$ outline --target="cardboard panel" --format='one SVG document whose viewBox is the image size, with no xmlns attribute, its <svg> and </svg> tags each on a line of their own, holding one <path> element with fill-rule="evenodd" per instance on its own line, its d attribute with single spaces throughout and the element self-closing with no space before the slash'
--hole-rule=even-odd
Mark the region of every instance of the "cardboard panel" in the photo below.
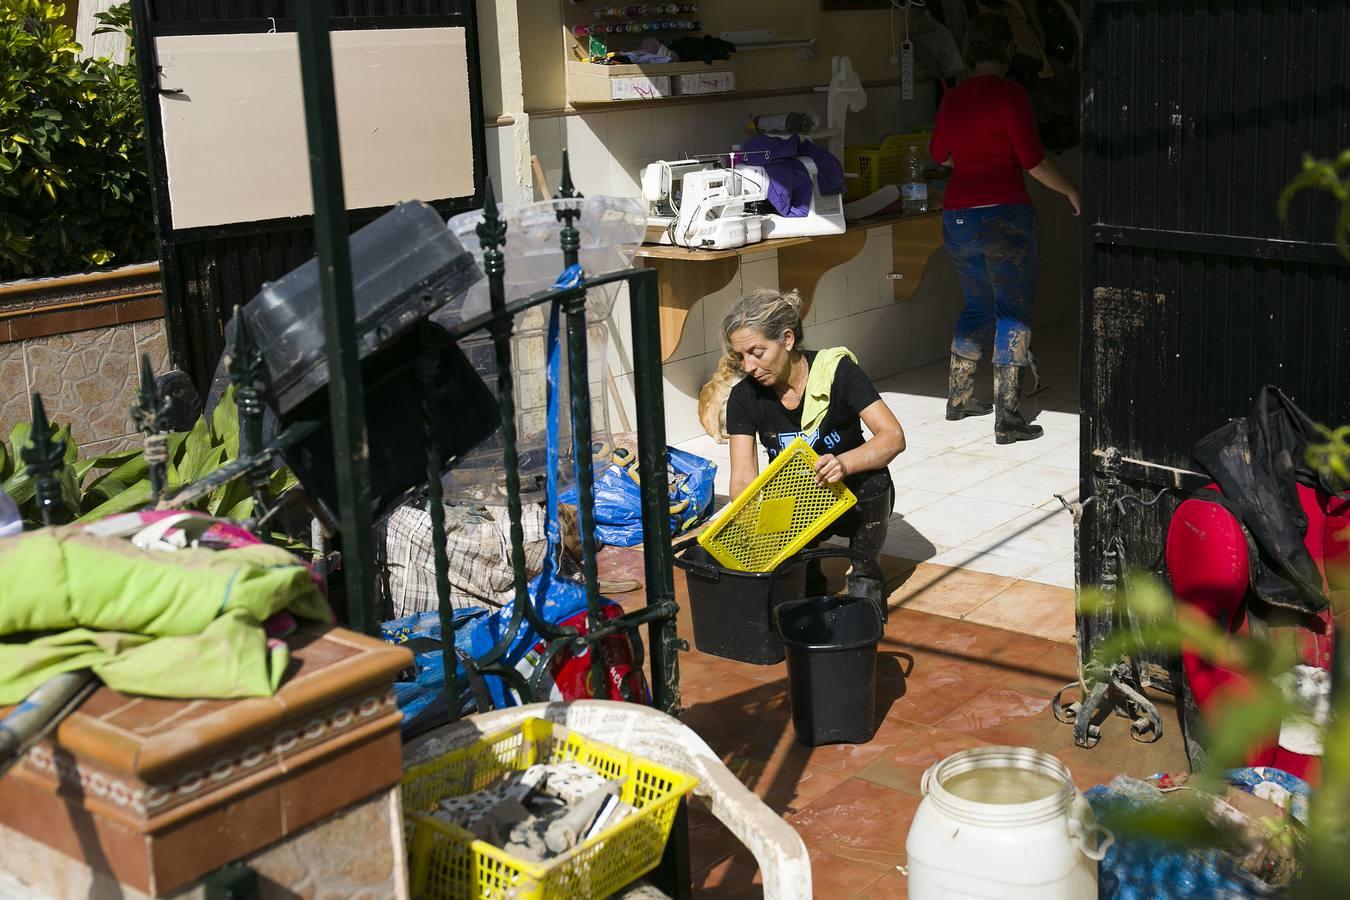
<svg viewBox="0 0 1350 900">
<path fill-rule="evenodd" d="M 167 36 L 156 39 L 163 89 L 183 91 L 160 96 L 173 228 L 179 229 L 309 215 L 313 213 L 297 42 L 295 33 Z M 408 199 L 432 201 L 472 195 L 474 188 L 472 129 L 465 34 L 462 27 L 335 31 L 331 35 L 347 207 L 354 209 L 385 206 Z"/>
</svg>

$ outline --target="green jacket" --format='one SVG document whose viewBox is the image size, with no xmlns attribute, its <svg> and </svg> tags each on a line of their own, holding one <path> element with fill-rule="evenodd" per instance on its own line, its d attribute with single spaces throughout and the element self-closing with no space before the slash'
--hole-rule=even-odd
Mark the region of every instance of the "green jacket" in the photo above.
<svg viewBox="0 0 1350 900">
<path fill-rule="evenodd" d="M 122 692 L 162 697 L 216 699 L 271 695 L 279 685 L 289 654 L 280 642 L 269 644 L 262 623 L 284 609 L 301 618 L 330 621 L 328 606 L 306 568 L 285 550 L 265 545 L 223 550 L 191 549 L 175 552 L 140 550 L 124 539 L 91 536 L 76 525 L 42 529 L 0 541 L 0 704 L 17 703 L 54 674 L 89 667 L 109 686 Z"/>
</svg>

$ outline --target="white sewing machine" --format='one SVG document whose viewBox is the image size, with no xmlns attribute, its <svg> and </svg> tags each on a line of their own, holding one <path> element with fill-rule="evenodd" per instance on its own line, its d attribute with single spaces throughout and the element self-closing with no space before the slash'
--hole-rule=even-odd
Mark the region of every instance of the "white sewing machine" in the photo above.
<svg viewBox="0 0 1350 900">
<path fill-rule="evenodd" d="M 730 167 L 720 165 L 719 158 L 655 162 L 645 167 L 642 177 L 643 196 L 649 205 L 648 241 L 700 249 L 731 249 L 770 238 L 839 234 L 845 230 L 842 195 L 820 195 L 815 163 L 807 157 L 798 157 L 814 183 L 809 214 L 801 217 L 785 217 L 773 213 L 767 203 L 769 179 L 764 167 L 739 163 L 741 157 L 753 158 L 753 154 L 732 153 Z"/>
<path fill-rule="evenodd" d="M 656 243 L 706 249 L 730 249 L 761 241 L 763 232 L 761 215 L 747 212 L 746 206 L 767 199 L 767 193 L 756 181 L 744 179 L 744 170 L 721 168 L 711 161 L 690 159 L 671 162 L 659 161 L 645 167 L 642 176 L 643 197 L 649 206 L 648 240 Z"/>
<path fill-rule="evenodd" d="M 764 167 L 754 165 L 754 154 L 736 152 L 729 155 L 648 164 L 642 175 L 643 196 L 649 206 L 647 242 L 708 249 L 732 249 L 765 239 L 840 234 L 846 230 L 843 195 L 820 195 L 817 168 L 810 158 L 798 157 L 814 183 L 809 215 L 788 218 L 775 214 L 767 201 L 769 182 Z M 845 146 L 844 131 L 847 113 L 865 108 L 866 95 L 848 57 L 835 57 L 832 61 L 832 79 L 828 86 L 817 87 L 815 91 L 827 94 L 827 129 L 807 136 L 842 160 Z"/>
</svg>

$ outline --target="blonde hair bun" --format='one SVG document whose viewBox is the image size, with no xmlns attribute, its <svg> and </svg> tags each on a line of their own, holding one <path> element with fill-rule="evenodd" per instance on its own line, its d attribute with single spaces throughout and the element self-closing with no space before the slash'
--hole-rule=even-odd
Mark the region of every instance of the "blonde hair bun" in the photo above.
<svg viewBox="0 0 1350 900">
<path fill-rule="evenodd" d="M 734 303 L 724 319 L 722 333 L 724 350 L 730 352 L 731 335 L 738 331 L 749 328 L 774 341 L 782 342 L 785 334 L 789 331 L 793 333 L 796 347 L 800 347 L 805 336 L 800 316 L 805 302 L 797 291 L 782 292 L 768 288 L 761 288 L 742 296 Z"/>
</svg>

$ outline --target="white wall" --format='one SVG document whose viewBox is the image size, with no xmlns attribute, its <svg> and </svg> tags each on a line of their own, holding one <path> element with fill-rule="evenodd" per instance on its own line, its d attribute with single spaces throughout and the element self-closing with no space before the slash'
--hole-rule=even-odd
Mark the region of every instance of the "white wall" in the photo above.
<svg viewBox="0 0 1350 900">
<path fill-rule="evenodd" d="M 638 195 L 641 167 L 654 160 L 726 152 L 751 136 L 745 125 L 753 115 L 801 111 L 825 117 L 825 95 L 809 92 L 795 95 L 756 99 L 729 97 L 726 101 L 630 110 L 620 109 L 576 115 L 533 115 L 528 125 L 532 152 L 539 157 L 551 186 L 556 188 L 563 148 L 569 149 L 573 177 L 578 189 L 587 194 Z M 931 120 L 934 100 L 931 88 L 917 87 L 915 101 L 902 102 L 899 87 L 879 88 L 869 91 L 867 108 L 847 118 L 846 135 L 849 144 L 876 143 L 886 134 L 899 132 Z"/>
<path fill-rule="evenodd" d="M 522 179 L 521 170 L 516 159 L 518 149 L 523 153 L 525 148 L 517 146 L 527 129 L 518 124 L 499 125 L 485 128 L 485 154 L 487 159 L 488 173 L 492 179 L 494 192 L 498 200 L 511 204 L 527 203 L 534 199 L 532 184 Z"/>
<path fill-rule="evenodd" d="M 126 35 L 115 32 L 111 32 L 95 35 L 94 31 L 102 24 L 94 17 L 99 13 L 106 12 L 124 0 L 81 0 L 77 3 L 67 0 L 67 18 L 75 15 L 74 31 L 76 41 L 81 44 L 83 57 L 106 58 L 118 63 L 125 64 L 128 56 L 128 43 Z M 78 13 L 74 12 L 74 6 L 78 6 Z"/>
</svg>

